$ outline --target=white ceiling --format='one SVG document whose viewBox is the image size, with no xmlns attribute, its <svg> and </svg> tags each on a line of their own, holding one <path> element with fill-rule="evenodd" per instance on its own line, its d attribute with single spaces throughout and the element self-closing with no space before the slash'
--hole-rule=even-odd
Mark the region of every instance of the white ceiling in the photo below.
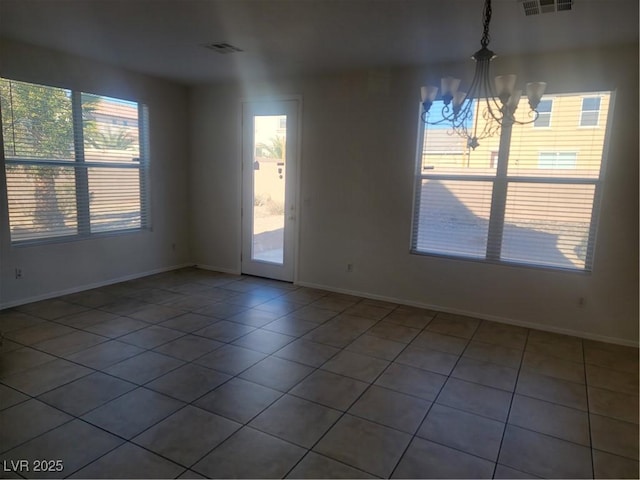
<svg viewBox="0 0 640 480">
<path fill-rule="evenodd" d="M 133 70 L 187 84 L 219 81 L 241 76 L 286 75 L 364 68 L 416 65 L 467 58 L 478 49 L 482 30 L 483 0 L 0 0 L 0 36 L 92 58 Z M 572 11 L 526 16 L 520 0 L 494 0 L 490 47 L 500 55 L 553 51 L 575 48 L 638 42 L 638 0 L 574 0 Z M 221 56 L 201 46 L 212 42 L 229 42 L 245 51 Z"/>
</svg>

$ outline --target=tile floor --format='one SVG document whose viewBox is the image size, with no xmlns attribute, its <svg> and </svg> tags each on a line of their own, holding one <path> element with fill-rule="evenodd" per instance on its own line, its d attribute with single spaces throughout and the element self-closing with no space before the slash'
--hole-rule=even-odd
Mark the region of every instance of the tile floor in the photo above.
<svg viewBox="0 0 640 480">
<path fill-rule="evenodd" d="M 638 478 L 638 350 L 576 338 L 311 289 L 263 279 L 185 269 L 31 304 L 0 312 L 0 327 L 5 337 L 0 356 L 0 457 L 3 477 L 142 478 L 354 478 L 377 477 L 408 478 Z M 34 471 L 35 460 L 62 460 L 62 469 L 52 471 Z M 17 460 L 28 460 L 28 471 Z"/>
</svg>

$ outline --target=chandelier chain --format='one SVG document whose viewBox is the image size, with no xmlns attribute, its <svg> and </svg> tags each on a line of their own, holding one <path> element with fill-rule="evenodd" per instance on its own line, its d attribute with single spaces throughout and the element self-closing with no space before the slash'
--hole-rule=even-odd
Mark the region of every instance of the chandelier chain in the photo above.
<svg viewBox="0 0 640 480">
<path fill-rule="evenodd" d="M 486 0 L 484 8 L 483 35 L 481 41 L 482 47 L 486 48 L 490 41 L 489 26 L 491 19 L 492 11 L 491 4 L 491 0 Z"/>
</svg>

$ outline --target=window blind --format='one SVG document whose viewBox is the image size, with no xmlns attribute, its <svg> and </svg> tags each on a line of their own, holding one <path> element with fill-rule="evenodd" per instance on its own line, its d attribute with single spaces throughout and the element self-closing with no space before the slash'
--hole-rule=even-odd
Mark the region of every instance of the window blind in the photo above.
<svg viewBox="0 0 640 480">
<path fill-rule="evenodd" d="M 602 167 L 606 136 L 607 117 L 612 97 L 611 92 L 590 92 L 586 94 L 546 95 L 548 125 L 544 128 L 531 124 L 513 126 L 510 144 L 501 146 L 499 135 L 482 140 L 474 151 L 466 147 L 464 140 L 441 126 L 422 126 L 412 236 L 412 252 L 587 271 L 592 269 L 599 194 L 602 183 Z M 582 122 L 585 102 L 590 107 L 599 105 L 597 123 L 586 129 Z M 525 98 L 519 104 L 519 112 L 529 111 Z M 499 156 L 504 164 L 498 165 Z"/>
<path fill-rule="evenodd" d="M 148 166 L 146 155 L 146 107 L 130 101 L 0 78 L 0 85 L 5 165 L 11 237 L 13 243 L 141 229 L 147 226 L 147 202 L 146 173 Z"/>
</svg>

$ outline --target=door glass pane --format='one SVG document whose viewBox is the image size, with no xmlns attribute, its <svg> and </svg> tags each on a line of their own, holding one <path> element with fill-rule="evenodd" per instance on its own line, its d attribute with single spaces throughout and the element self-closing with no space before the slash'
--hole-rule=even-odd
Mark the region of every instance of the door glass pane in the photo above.
<svg viewBox="0 0 640 480">
<path fill-rule="evenodd" d="M 285 188 L 286 116 L 282 115 L 254 116 L 253 196 L 252 259 L 277 264 L 283 265 L 285 213 Z"/>
</svg>

